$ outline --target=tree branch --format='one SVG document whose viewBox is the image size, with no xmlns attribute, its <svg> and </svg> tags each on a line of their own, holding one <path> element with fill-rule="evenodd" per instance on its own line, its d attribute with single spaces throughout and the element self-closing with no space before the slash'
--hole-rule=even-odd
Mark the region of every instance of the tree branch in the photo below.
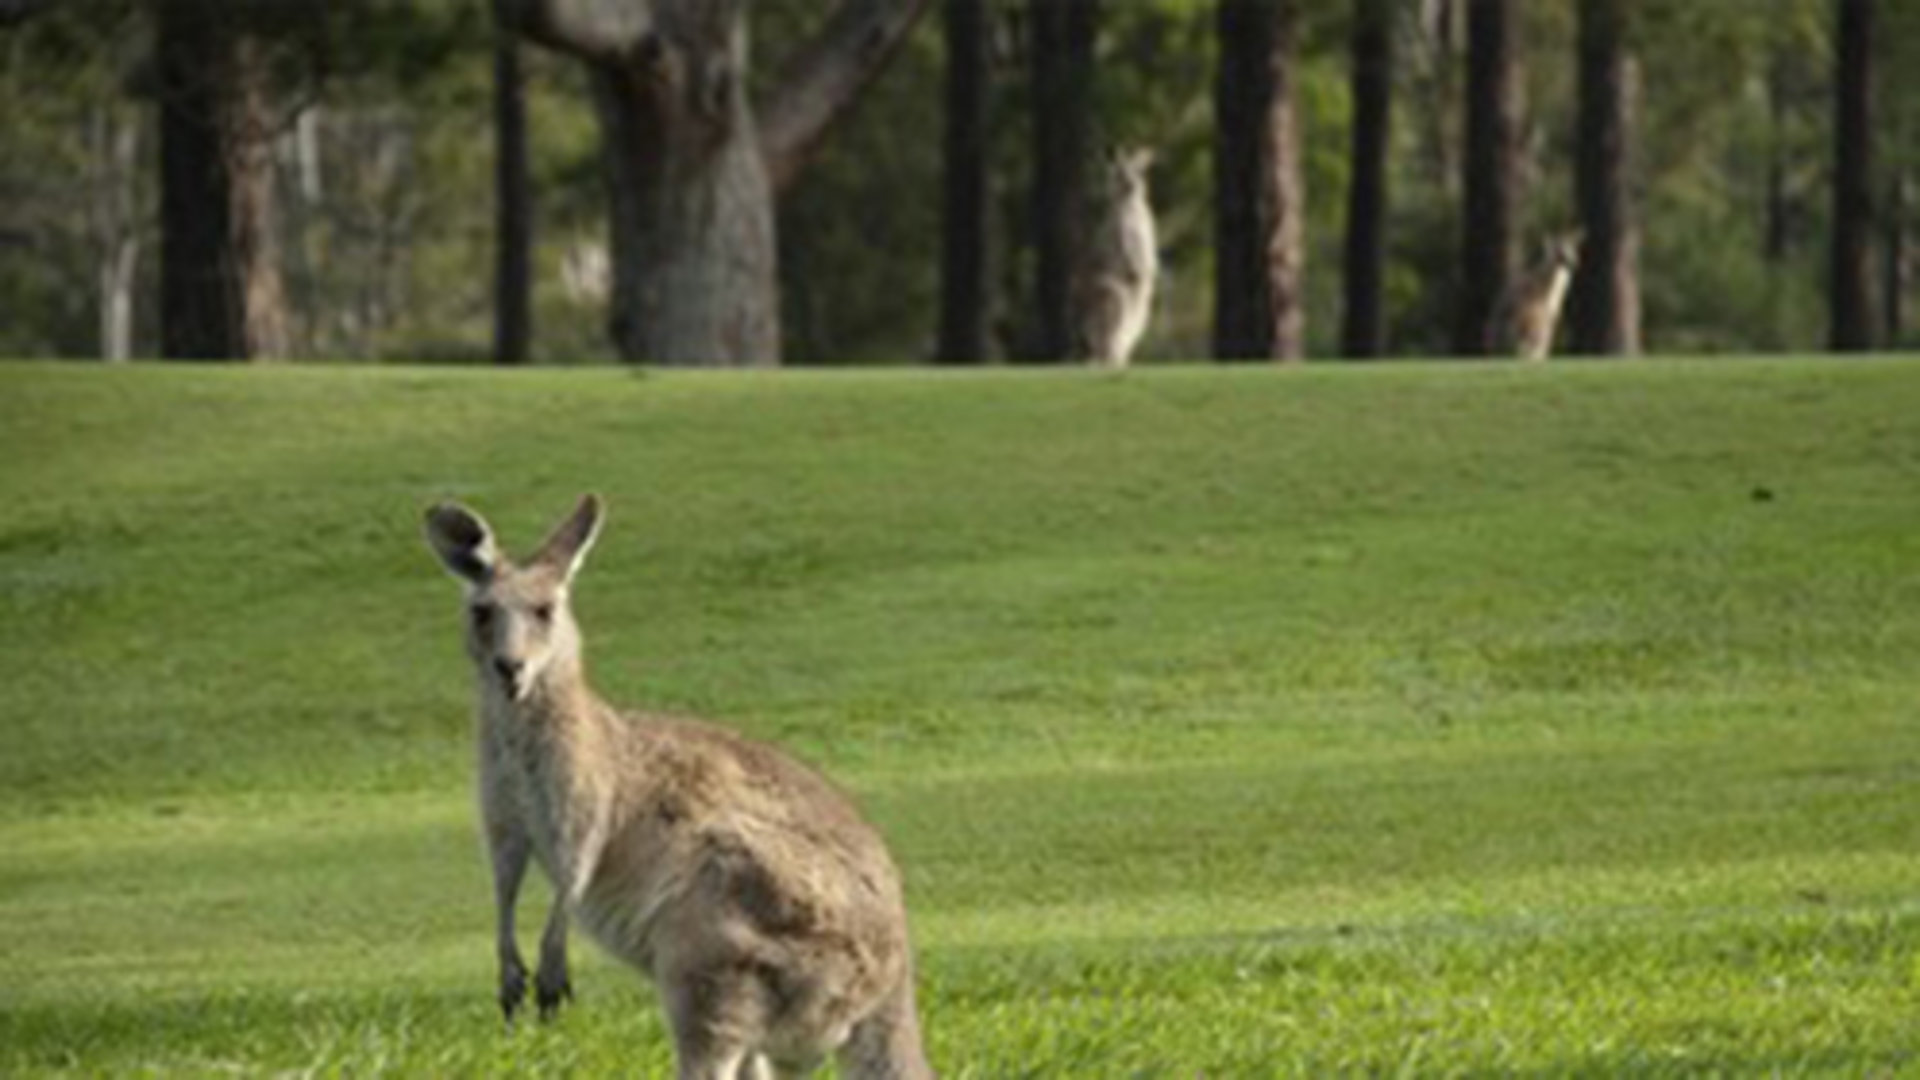
<svg viewBox="0 0 1920 1080">
<path fill-rule="evenodd" d="M 760 111 L 760 145 L 776 195 L 796 177 L 828 129 L 857 99 L 864 88 L 882 71 L 925 8 L 929 0 L 842 0 L 818 35 L 792 59 Z"/>
<path fill-rule="evenodd" d="M 511 27 L 535 43 L 592 63 L 616 64 L 651 33 L 653 20 L 651 0 L 495 0 L 496 13 L 503 26 Z"/>
</svg>

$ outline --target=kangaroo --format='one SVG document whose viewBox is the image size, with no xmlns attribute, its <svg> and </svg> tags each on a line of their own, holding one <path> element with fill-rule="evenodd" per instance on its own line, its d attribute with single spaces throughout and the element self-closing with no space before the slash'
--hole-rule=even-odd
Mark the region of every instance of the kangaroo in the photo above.
<svg viewBox="0 0 1920 1080">
<path fill-rule="evenodd" d="M 1083 262 L 1076 275 L 1077 348 L 1082 358 L 1100 366 L 1124 368 L 1147 326 L 1159 266 L 1155 224 L 1148 193 L 1147 172 L 1153 159 L 1150 149 L 1109 150 L 1103 157 L 1103 185 L 1097 196 Z"/>
<path fill-rule="evenodd" d="M 772 748 L 701 721 L 614 709 L 593 692 L 584 673 L 581 633 L 569 607 L 571 585 L 602 526 L 602 502 L 589 494 L 524 563 L 507 559 L 483 518 L 458 504 L 439 504 L 426 512 L 426 539 L 445 567 L 465 585 L 465 643 L 478 679 L 479 807 L 494 874 L 500 1006 L 510 1024 L 526 993 L 526 969 L 515 939 L 515 899 L 530 859 L 536 860 L 555 885 L 556 898 L 541 939 L 534 994 L 544 1019 L 572 995 L 565 950 L 569 924 L 574 919 L 610 953 L 649 976 L 659 987 L 681 1080 L 729 1080 L 807 1074 L 833 1053 L 847 1078 L 914 1080 L 933 1076 L 922 1049 L 901 883 L 881 838 L 828 780 Z"/>
<path fill-rule="evenodd" d="M 1551 350 L 1561 311 L 1571 279 L 1578 266 L 1583 235 L 1576 231 L 1553 237 L 1543 244 L 1541 257 L 1532 268 L 1513 283 L 1498 305 L 1490 328 L 1492 337 L 1491 350 L 1496 355 L 1510 354 L 1531 362 L 1544 361 Z"/>
</svg>

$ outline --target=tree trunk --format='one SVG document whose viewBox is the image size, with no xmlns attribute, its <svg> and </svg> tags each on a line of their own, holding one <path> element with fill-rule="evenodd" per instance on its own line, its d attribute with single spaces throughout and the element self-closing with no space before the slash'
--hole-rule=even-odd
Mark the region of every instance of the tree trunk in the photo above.
<svg viewBox="0 0 1920 1080">
<path fill-rule="evenodd" d="M 504 15 L 529 37 L 586 62 L 602 127 L 611 197 L 609 246 L 614 266 L 610 329 L 624 359 L 672 365 L 760 366 L 778 364 L 780 351 L 773 200 L 776 180 L 794 177 L 825 132 L 882 69 L 927 0 L 844 0 L 769 97 L 768 124 L 759 125 L 749 95 L 746 5 L 738 0 L 633 0 L 627 3 L 585 3 L 566 0 L 504 0 Z"/>
<path fill-rule="evenodd" d="M 1353 102 L 1352 161 L 1344 255 L 1342 353 L 1350 358 L 1382 357 L 1386 350 L 1384 284 L 1393 72 L 1393 0 L 1356 0 L 1351 45 L 1351 93 Z"/>
<path fill-rule="evenodd" d="M 784 192 L 803 170 L 834 123 L 857 103 L 862 93 L 878 77 L 930 0 L 842 0 L 812 41 L 797 52 L 776 81 L 777 91 L 766 97 L 760 111 L 760 141 L 775 194 Z"/>
<path fill-rule="evenodd" d="M 246 356 L 236 268 L 230 241 L 232 208 L 221 118 L 230 48 L 217 11 L 211 4 L 176 0 L 158 5 L 157 42 L 159 77 L 161 180 L 161 352 L 167 359 L 238 359 Z"/>
<path fill-rule="evenodd" d="M 1086 165 L 1092 151 L 1092 87 L 1098 15 L 1098 0 L 1030 0 L 1032 79 L 1034 185 L 1031 211 L 1035 253 L 1035 298 L 1038 338 L 1029 360 L 1065 361 L 1074 355 L 1076 337 L 1072 276 L 1085 260 L 1083 250 L 1091 204 Z"/>
<path fill-rule="evenodd" d="M 1836 351 L 1862 351 L 1874 347 L 1874 335 L 1870 291 L 1872 273 L 1871 110 L 1871 46 L 1875 5 L 1873 0 L 1837 0 L 1833 211 L 1830 285 L 1830 347 Z"/>
<path fill-rule="evenodd" d="M 277 120 L 273 99 L 267 43 L 256 33 L 241 33 L 235 41 L 235 76 L 232 105 L 226 124 L 227 165 L 234 208 L 231 220 L 233 248 L 241 295 L 245 356 L 254 360 L 286 359 L 290 354 L 288 304 L 281 269 L 277 180 L 273 152 Z"/>
<path fill-rule="evenodd" d="M 1304 356 L 1304 181 L 1300 159 L 1295 86 L 1298 13 L 1294 0 L 1221 0 L 1217 27 L 1221 56 L 1215 90 L 1216 126 L 1216 262 L 1214 351 L 1217 358 L 1301 360 Z"/>
<path fill-rule="evenodd" d="M 662 75 L 615 69 L 600 79 L 602 112 L 614 121 L 606 128 L 611 179 L 617 186 L 610 250 L 615 264 L 611 330 L 624 359 L 670 366 L 773 366 L 780 358 L 772 193 L 752 125 L 745 87 L 726 71 L 744 73 L 744 27 L 735 21 L 727 34 L 736 63 L 713 57 L 685 61 L 709 90 L 702 96 L 685 85 L 662 88 Z"/>
<path fill-rule="evenodd" d="M 942 242 L 941 311 L 936 360 L 943 363 L 982 363 L 988 358 L 991 325 L 988 196 L 989 131 L 988 126 L 990 44 L 985 0 L 945 0 L 945 35 L 947 51 Z"/>
<path fill-rule="evenodd" d="M 1581 257 L 1569 298 L 1571 352 L 1595 355 L 1634 355 L 1640 351 L 1640 308 L 1637 264 L 1639 228 L 1632 192 L 1632 165 L 1635 149 L 1634 120 L 1634 64 L 1625 47 L 1631 0 L 1581 0 L 1579 10 L 1579 93 L 1575 193 L 1583 234 Z"/>
<path fill-rule="evenodd" d="M 264 45 L 254 33 L 232 27 L 233 13 L 207 0 L 171 0 L 158 6 L 157 38 L 161 114 L 162 354 L 170 359 L 236 359 L 284 357 L 287 349 L 286 299 L 280 276 L 275 216 L 275 181 L 271 150 L 274 122 Z"/>
<path fill-rule="evenodd" d="M 507 26 L 500 24 L 494 45 L 494 92 L 496 239 L 494 352 L 496 363 L 507 365 L 525 364 L 529 361 L 532 329 L 532 278 L 531 257 L 533 240 L 532 195 L 529 174 L 525 106 L 518 42 Z"/>
<path fill-rule="evenodd" d="M 1519 10 L 1517 0 L 1468 0 L 1468 43 L 1460 287 L 1454 343 L 1455 353 L 1472 356 L 1489 354 L 1491 322 L 1499 302 L 1512 283 L 1518 252 L 1516 221 L 1520 195 L 1522 84 L 1518 56 L 1517 29 Z"/>
</svg>

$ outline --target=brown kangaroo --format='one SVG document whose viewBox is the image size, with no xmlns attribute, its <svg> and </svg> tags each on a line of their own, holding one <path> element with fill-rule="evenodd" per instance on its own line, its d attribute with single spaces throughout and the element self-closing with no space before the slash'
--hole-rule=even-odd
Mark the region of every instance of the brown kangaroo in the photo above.
<svg viewBox="0 0 1920 1080">
<path fill-rule="evenodd" d="M 1579 231 L 1554 236 L 1543 244 L 1541 256 L 1537 263 L 1515 281 L 1499 304 L 1490 327 L 1492 334 L 1491 350 L 1494 355 L 1514 355 L 1526 361 L 1544 361 L 1550 353 L 1568 288 L 1579 263 L 1583 237 Z"/>
<path fill-rule="evenodd" d="M 555 885 L 556 899 L 542 938 L 534 992 L 543 1017 L 571 996 L 565 942 L 571 918 L 608 950 L 658 984 L 683 1080 L 729 1080 L 805 1074 L 836 1053 L 845 1077 L 906 1080 L 933 1076 L 922 1049 L 914 996 L 912 963 L 900 878 L 879 836 L 827 779 L 771 748 L 710 724 L 648 713 L 616 712 L 588 686 L 568 592 L 602 522 L 602 501 L 589 495 L 528 560 L 516 563 L 502 555 L 486 522 L 460 505 L 440 504 L 426 513 L 427 538 L 443 564 L 466 585 L 465 643 L 478 677 L 479 805 L 492 862 L 498 918 L 499 1000 L 510 1022 L 525 993 L 526 970 L 515 940 L 513 909 L 529 859 L 537 860 Z"/>
<path fill-rule="evenodd" d="M 1099 366 L 1124 369 L 1148 326 L 1159 265 L 1154 216 L 1149 199 L 1148 174 L 1153 156 L 1149 149 L 1109 150 L 1101 160 L 1101 185 L 1094 205 L 1083 260 L 1076 270 L 1076 350 L 1081 358 Z"/>
</svg>

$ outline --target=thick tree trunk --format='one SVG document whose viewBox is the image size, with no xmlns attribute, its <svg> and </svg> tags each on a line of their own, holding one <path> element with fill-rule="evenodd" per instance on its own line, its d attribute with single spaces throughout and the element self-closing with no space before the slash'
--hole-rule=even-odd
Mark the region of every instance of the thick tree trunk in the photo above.
<svg viewBox="0 0 1920 1080">
<path fill-rule="evenodd" d="M 936 360 L 943 363 L 983 363 L 988 357 L 991 325 L 988 198 L 989 133 L 987 124 L 990 61 L 986 3 L 982 0 L 945 0 L 946 77 L 941 315 Z"/>
<path fill-rule="evenodd" d="M 1833 212 L 1830 284 L 1830 347 L 1836 351 L 1861 351 L 1874 347 L 1874 331 L 1870 290 L 1872 274 L 1871 238 L 1873 212 L 1871 182 L 1871 46 L 1875 8 L 1874 0 L 1837 0 Z"/>
<path fill-rule="evenodd" d="M 1216 126 L 1216 262 L 1214 355 L 1223 360 L 1260 359 L 1298 360 L 1304 358 L 1304 181 L 1300 159 L 1294 70 L 1298 17 L 1295 0 L 1221 0 L 1217 27 L 1221 56 L 1215 90 Z"/>
<path fill-rule="evenodd" d="M 1354 110 L 1351 147 L 1352 163 L 1344 253 L 1342 353 L 1351 358 L 1381 357 L 1386 350 L 1384 283 L 1393 71 L 1393 0 L 1356 0 L 1351 45 L 1351 91 Z"/>
<path fill-rule="evenodd" d="M 162 354 L 171 359 L 265 359 L 286 356 L 288 341 L 285 289 L 280 276 L 272 147 L 274 119 L 265 46 L 255 34 L 232 27 L 233 13 L 205 0 L 171 0 L 158 6 L 161 133 L 162 299 Z"/>
<path fill-rule="evenodd" d="M 1063 362 L 1074 355 L 1076 335 L 1073 277 L 1077 267 L 1085 262 L 1084 246 L 1091 203 L 1086 165 L 1092 153 L 1092 80 L 1098 16 L 1098 0 L 1031 0 L 1034 190 L 1031 210 L 1035 253 L 1035 296 L 1037 340 L 1027 359 Z"/>
<path fill-rule="evenodd" d="M 772 194 L 743 85 L 724 73 L 710 75 L 709 91 L 697 108 L 684 88 L 663 90 L 657 77 L 642 71 L 612 70 L 597 78 L 614 194 L 610 249 L 614 262 L 611 331 L 624 359 L 670 366 L 773 366 L 780 358 Z M 744 73 L 744 29 L 736 23 L 729 35 L 739 44 L 741 64 L 712 59 L 689 61 L 688 67 Z"/>
<path fill-rule="evenodd" d="M 495 43 L 494 94 L 496 233 L 494 356 L 496 363 L 505 365 L 526 364 L 530 356 L 532 325 L 532 195 L 529 173 L 525 106 L 518 42 L 507 26 L 500 25 Z"/>
<path fill-rule="evenodd" d="M 1491 324 L 1496 308 L 1512 283 L 1518 254 L 1517 215 L 1520 182 L 1522 93 L 1517 38 L 1518 0 L 1468 0 L 1468 43 L 1460 287 L 1454 341 L 1455 353 L 1476 356 L 1489 353 Z"/>
<path fill-rule="evenodd" d="M 1579 117 L 1574 191 L 1584 239 L 1569 301 L 1571 351 L 1594 355 L 1635 355 L 1641 350 L 1638 262 L 1639 228 L 1632 192 L 1632 163 L 1635 151 L 1634 118 L 1634 66 L 1625 46 L 1631 0 L 1581 0 L 1579 11 Z"/>
<path fill-rule="evenodd" d="M 625 359 L 673 365 L 774 365 L 780 358 L 773 195 L 774 180 L 794 177 L 829 125 L 851 105 L 893 54 L 927 0 L 845 0 L 773 91 L 764 130 L 749 99 L 746 5 L 738 0 L 631 0 L 621 3 L 568 0 L 503 0 L 503 15 L 529 37 L 586 62 L 603 131 L 611 195 L 610 248 L 614 264 L 611 329 Z"/>
<path fill-rule="evenodd" d="M 161 182 L 161 352 L 167 359 L 237 359 L 246 356 L 237 275 L 230 239 L 232 206 L 221 119 L 230 50 L 217 10 L 208 4 L 178 1 L 158 4 L 157 39 L 159 78 Z"/>
</svg>

